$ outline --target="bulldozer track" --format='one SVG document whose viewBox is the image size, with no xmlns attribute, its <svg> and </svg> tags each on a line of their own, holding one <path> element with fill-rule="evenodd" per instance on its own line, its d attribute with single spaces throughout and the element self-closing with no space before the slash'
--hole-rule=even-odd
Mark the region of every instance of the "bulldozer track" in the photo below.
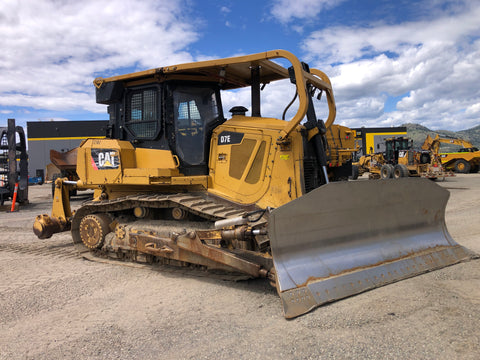
<svg viewBox="0 0 480 360">
<path fill-rule="evenodd" d="M 158 208 L 173 208 L 178 207 L 200 217 L 213 221 L 230 217 L 239 216 L 245 214 L 245 209 L 238 206 L 225 204 L 201 194 L 193 194 L 150 194 L 134 195 L 103 201 L 91 201 L 84 203 L 80 209 L 76 212 L 74 218 L 95 212 L 101 212 L 120 211 L 137 207 Z"/>
<path fill-rule="evenodd" d="M 87 260 L 103 263 L 121 265 L 137 268 L 146 268 L 164 272 L 186 274 L 196 277 L 204 277 L 215 278 L 228 281 L 238 281 L 252 278 L 243 274 L 236 274 L 217 271 L 208 271 L 192 264 L 184 266 L 156 263 L 150 263 L 138 254 L 133 255 L 127 251 L 126 258 L 122 259 L 117 259 L 100 250 L 89 250 L 80 239 L 77 226 L 84 216 L 95 213 L 117 212 L 132 209 L 139 207 L 159 209 L 179 208 L 209 221 L 213 221 L 245 215 L 247 212 L 245 208 L 232 204 L 227 204 L 213 198 L 208 198 L 208 194 L 148 194 L 132 195 L 105 201 L 87 201 L 75 212 L 72 222 L 72 233 L 74 245 L 80 256 Z"/>
<path fill-rule="evenodd" d="M 246 210 L 238 206 L 224 204 L 214 199 L 208 199 L 205 194 L 148 194 L 132 195 L 118 198 L 111 200 L 85 202 L 75 213 L 72 220 L 72 234 L 74 245 L 80 253 L 91 252 L 82 242 L 78 233 L 78 225 L 83 217 L 90 214 L 116 212 L 133 209 L 137 207 L 160 209 L 178 208 L 208 220 L 213 221 L 239 216 L 246 214 Z"/>
</svg>

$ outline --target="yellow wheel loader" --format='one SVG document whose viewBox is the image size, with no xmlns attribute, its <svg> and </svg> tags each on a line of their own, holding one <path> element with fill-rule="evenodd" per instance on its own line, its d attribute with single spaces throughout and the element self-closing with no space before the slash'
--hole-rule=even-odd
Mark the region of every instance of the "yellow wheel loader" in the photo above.
<svg viewBox="0 0 480 360">
<path fill-rule="evenodd" d="M 94 80 L 97 103 L 108 105 L 110 119 L 108 139 L 87 139 L 78 148 L 77 168 L 78 182 L 57 178 L 52 213 L 37 216 L 33 228 L 38 238 L 47 238 L 58 232 L 71 230 L 74 245 L 85 258 L 98 257 L 197 267 L 269 279 L 281 297 L 285 317 L 290 318 L 301 315 L 320 305 L 405 278 L 472 258 L 474 254 L 456 243 L 447 232 L 444 219 L 448 192 L 433 183 L 419 179 L 402 179 L 397 182 L 335 181 L 337 168 L 346 166 L 346 174 L 351 175 L 351 159 L 344 156 L 345 145 L 333 146 L 326 141 L 328 134 L 339 134 L 347 141 L 352 133 L 333 125 L 336 113 L 334 97 L 330 81 L 324 73 L 303 63 L 286 50 L 276 50 L 252 55 L 162 67 L 146 71 Z M 277 93 L 291 90 L 292 101 L 285 106 L 284 117 L 292 103 L 296 106 L 290 119 L 261 117 L 261 92 L 271 88 Z M 250 111 L 240 103 L 231 109 L 232 117 L 225 119 L 222 108 L 222 94 L 249 88 L 251 95 Z M 71 188 L 94 189 L 94 198 L 74 211 L 70 208 L 68 192 Z M 326 121 L 318 120 L 316 113 L 323 106 Z M 317 106 L 322 94 L 324 102 Z"/>
</svg>

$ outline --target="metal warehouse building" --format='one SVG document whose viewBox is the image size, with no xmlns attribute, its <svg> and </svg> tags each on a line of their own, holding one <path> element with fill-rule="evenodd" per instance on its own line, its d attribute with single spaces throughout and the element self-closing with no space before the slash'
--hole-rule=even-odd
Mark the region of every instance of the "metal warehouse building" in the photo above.
<svg viewBox="0 0 480 360">
<path fill-rule="evenodd" d="M 407 136 L 407 127 L 389 127 L 369 128 L 363 127 L 361 128 L 354 128 L 356 135 L 356 144 L 360 147 L 360 151 L 358 152 L 358 156 L 366 155 L 385 151 L 385 139 L 391 137 Z"/>
<path fill-rule="evenodd" d="M 45 171 L 48 164 L 50 164 L 50 149 L 62 152 L 68 151 L 79 146 L 82 140 L 89 138 L 105 138 L 108 121 L 40 121 L 38 122 L 27 122 L 28 152 L 29 159 L 28 168 L 29 176 L 36 176 L 39 170 Z"/>
</svg>

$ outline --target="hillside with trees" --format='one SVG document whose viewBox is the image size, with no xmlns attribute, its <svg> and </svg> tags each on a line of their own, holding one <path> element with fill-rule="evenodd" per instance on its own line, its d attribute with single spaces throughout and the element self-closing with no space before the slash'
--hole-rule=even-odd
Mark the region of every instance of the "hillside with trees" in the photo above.
<svg viewBox="0 0 480 360">
<path fill-rule="evenodd" d="M 438 134 L 441 138 L 456 138 L 466 140 L 472 143 L 473 146 L 480 148 L 480 125 L 473 128 L 456 132 L 452 131 L 444 130 L 431 130 L 424 126 L 417 124 L 409 123 L 407 124 L 403 124 L 407 129 L 407 136 L 413 140 L 413 146 L 417 149 L 421 147 L 427 135 L 434 137 Z M 459 147 L 451 146 L 451 147 L 447 144 L 442 144 L 441 151 L 453 151 Z"/>
</svg>

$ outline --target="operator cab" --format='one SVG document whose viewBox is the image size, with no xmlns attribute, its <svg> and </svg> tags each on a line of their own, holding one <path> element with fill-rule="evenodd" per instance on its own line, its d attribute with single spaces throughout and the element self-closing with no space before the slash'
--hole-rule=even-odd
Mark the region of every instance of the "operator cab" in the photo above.
<svg viewBox="0 0 480 360">
<path fill-rule="evenodd" d="M 408 138 L 400 137 L 396 138 L 386 139 L 385 142 L 386 149 L 384 155 L 386 160 L 390 163 L 394 163 L 394 164 L 398 162 L 399 156 L 400 151 L 406 151 L 410 149 L 411 145 Z"/>
<path fill-rule="evenodd" d="M 101 87 L 96 89 L 97 103 L 108 104 L 108 112 L 110 116 L 108 137 L 115 139 L 130 141 L 135 147 L 168 150 L 178 157 L 180 162 L 179 171 L 186 175 L 208 175 L 208 167 L 209 145 L 213 129 L 225 121 L 221 105 L 219 85 L 208 83 L 189 83 L 178 81 L 171 81 L 131 86 L 119 81 L 105 84 Z"/>
</svg>

